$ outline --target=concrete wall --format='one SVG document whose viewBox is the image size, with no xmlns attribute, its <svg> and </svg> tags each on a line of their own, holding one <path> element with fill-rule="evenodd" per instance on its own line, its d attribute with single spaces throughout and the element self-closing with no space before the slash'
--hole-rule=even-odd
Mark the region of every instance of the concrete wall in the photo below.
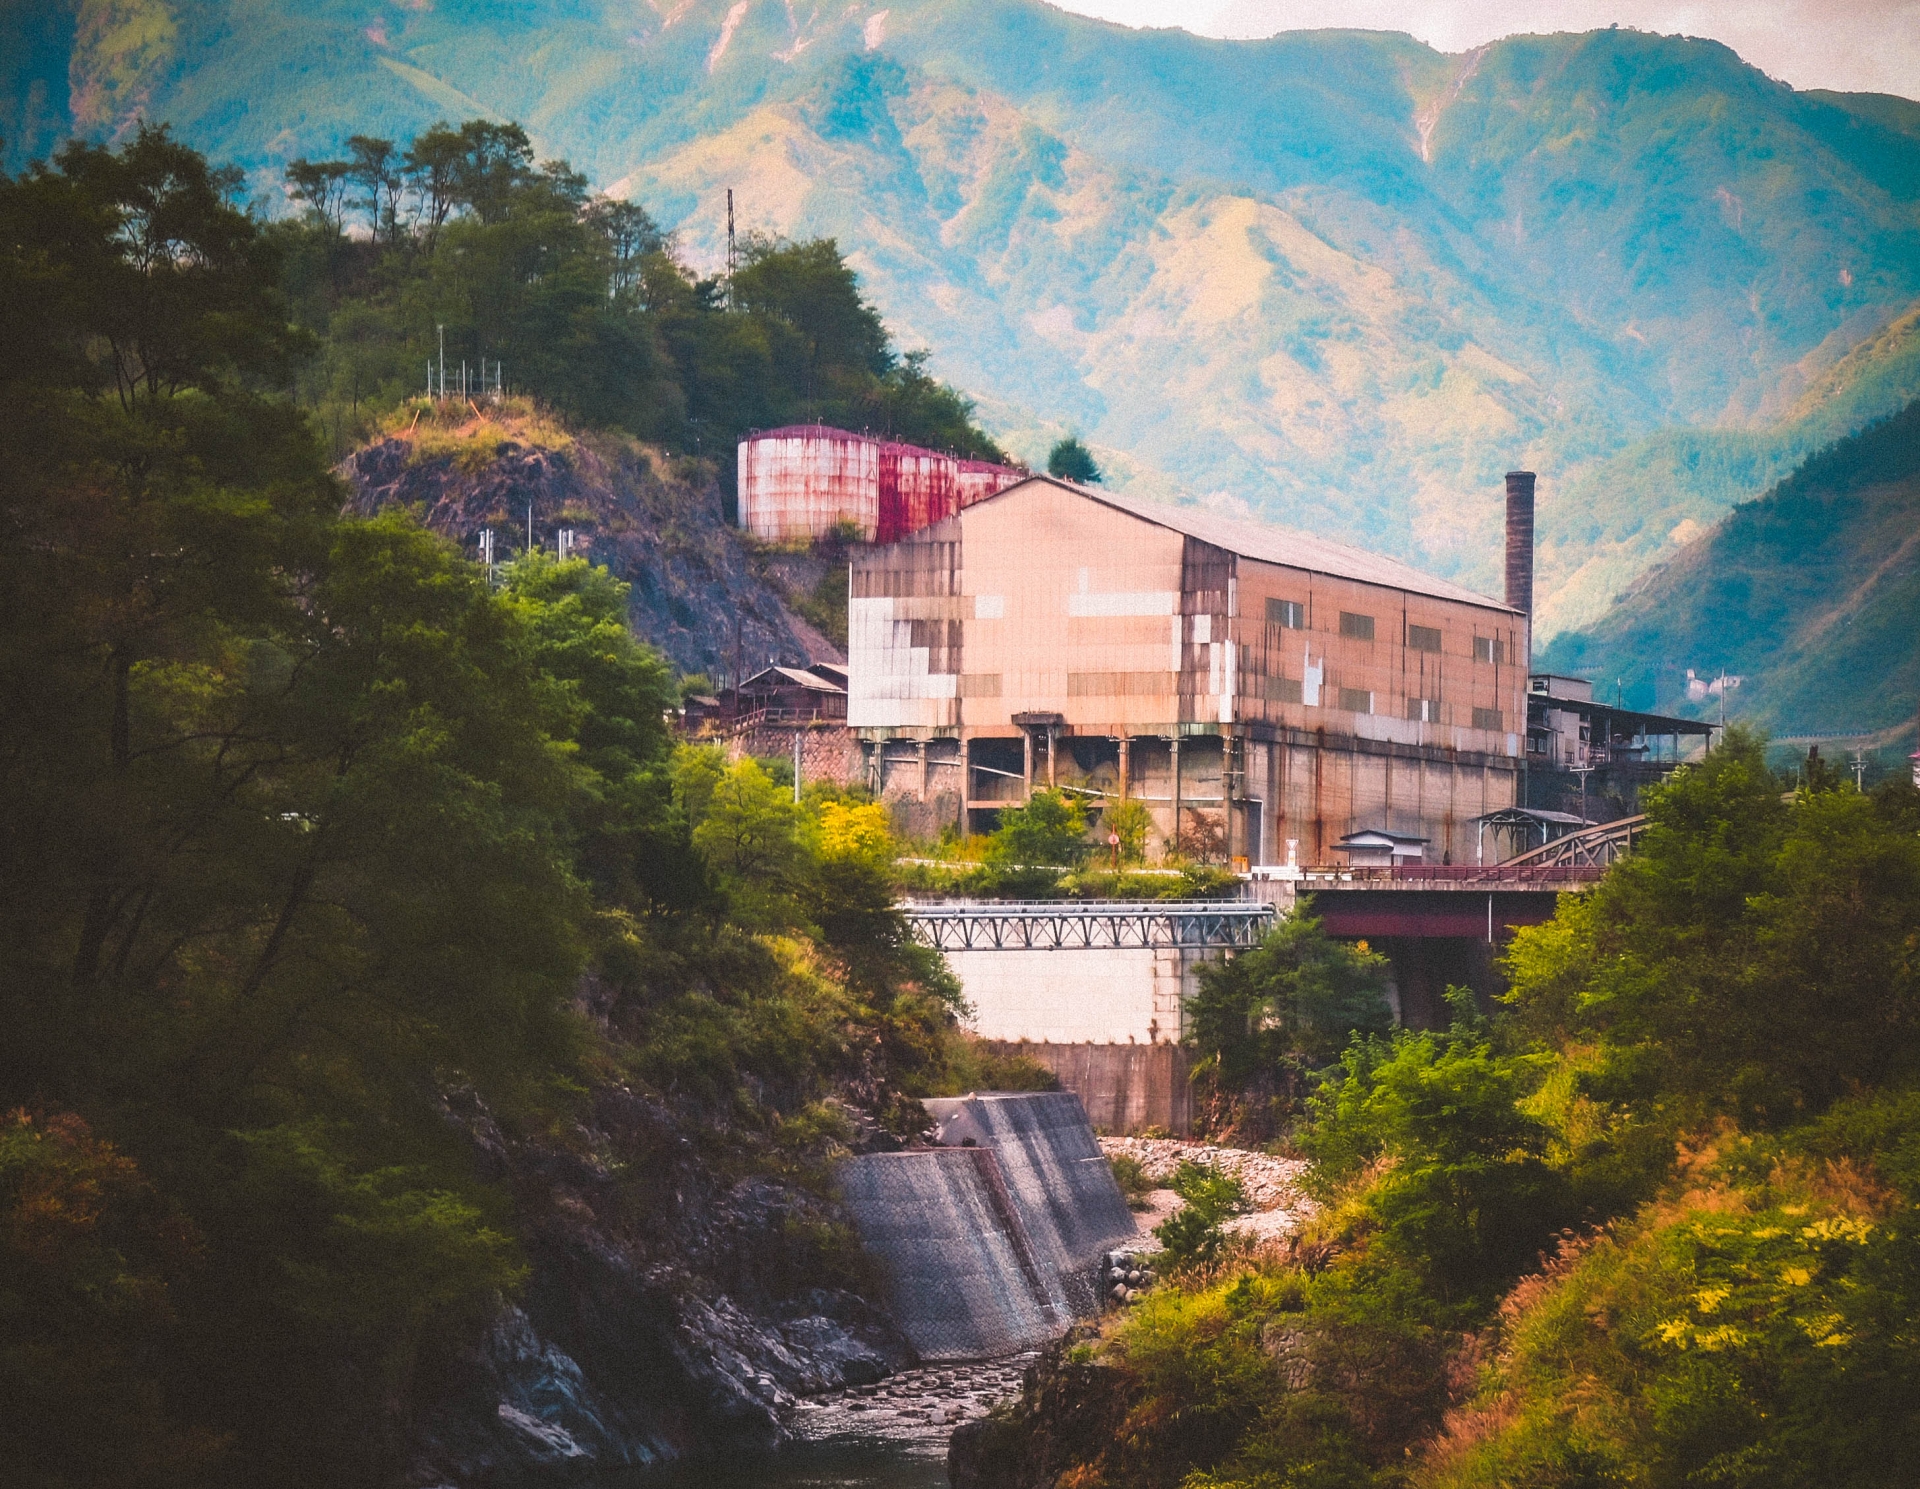
<svg viewBox="0 0 1920 1489">
<path fill-rule="evenodd" d="M 925 1359 L 975 1359 L 1032 1347 L 1060 1334 L 1072 1320 L 1098 1311 L 1098 1267 L 1103 1251 L 1133 1239 L 1134 1223 L 1076 1097 L 1063 1093 L 991 1093 L 926 1102 L 947 1147 L 902 1153 L 862 1155 L 845 1161 L 838 1170 L 842 1198 L 865 1247 L 887 1273 L 893 1315 L 912 1346 Z"/>
<path fill-rule="evenodd" d="M 1000 1054 L 1026 1056 L 1053 1072 L 1067 1090 L 1078 1096 L 1095 1131 L 1113 1134 L 1137 1134 L 1156 1129 L 1181 1137 L 1191 1131 L 1190 1053 L 1179 1044 L 1044 1043 L 995 1041 L 990 1046 Z"/>
<path fill-rule="evenodd" d="M 904 1336 L 923 1359 L 979 1359 L 1035 1347 L 1060 1334 L 1069 1322 L 1039 1266 L 995 1158 L 988 1149 L 958 1149 L 863 1155 L 848 1160 L 838 1169 L 842 1198 L 866 1249 L 887 1275 L 891 1311 Z"/>
<path fill-rule="evenodd" d="M 1072 949 L 1068 950 L 973 950 L 945 952 L 947 961 L 973 1008 L 968 1027 L 985 1039 L 1059 1043 L 1176 1041 L 1180 1038 L 1183 1000 L 1197 991 L 1196 969 L 1205 953 L 1167 949 Z"/>
</svg>

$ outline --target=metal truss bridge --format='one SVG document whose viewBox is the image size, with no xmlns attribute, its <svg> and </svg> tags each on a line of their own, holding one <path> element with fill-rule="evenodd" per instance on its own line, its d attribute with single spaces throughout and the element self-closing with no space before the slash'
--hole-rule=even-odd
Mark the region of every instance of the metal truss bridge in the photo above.
<svg viewBox="0 0 1920 1489">
<path fill-rule="evenodd" d="M 1274 922 L 1273 906 L 1251 901 L 1070 902 L 956 901 L 935 903 L 908 903 L 902 907 L 913 940 L 937 950 L 1240 949 L 1257 945 Z"/>
</svg>

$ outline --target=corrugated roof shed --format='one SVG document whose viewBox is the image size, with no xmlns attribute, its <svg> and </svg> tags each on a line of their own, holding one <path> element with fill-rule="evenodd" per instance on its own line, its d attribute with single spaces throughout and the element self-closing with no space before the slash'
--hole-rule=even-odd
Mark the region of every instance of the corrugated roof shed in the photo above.
<svg viewBox="0 0 1920 1489">
<path fill-rule="evenodd" d="M 1190 507 L 1182 507 L 1081 486 L 1047 476 L 1032 476 L 986 500 L 999 500 L 1033 482 L 1051 484 L 1244 557 L 1473 605 L 1510 614 L 1521 614 L 1498 600 L 1422 572 L 1402 562 L 1274 525 L 1224 517 Z"/>
</svg>

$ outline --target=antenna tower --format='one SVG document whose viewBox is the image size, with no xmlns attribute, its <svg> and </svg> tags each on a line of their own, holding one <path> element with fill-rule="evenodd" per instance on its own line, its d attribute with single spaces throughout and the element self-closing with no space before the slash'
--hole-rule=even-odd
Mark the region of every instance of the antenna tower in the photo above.
<svg viewBox="0 0 1920 1489">
<path fill-rule="evenodd" d="M 729 283 L 729 295 L 731 295 L 731 284 L 737 265 L 737 250 L 734 207 L 734 194 L 732 188 L 727 188 L 727 241 L 726 266 Z"/>
</svg>

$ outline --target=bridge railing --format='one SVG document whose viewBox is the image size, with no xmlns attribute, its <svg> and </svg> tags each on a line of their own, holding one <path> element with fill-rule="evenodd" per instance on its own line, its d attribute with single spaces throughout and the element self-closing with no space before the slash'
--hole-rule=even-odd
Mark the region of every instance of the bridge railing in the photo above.
<svg viewBox="0 0 1920 1489">
<path fill-rule="evenodd" d="M 1186 949 L 1241 949 L 1258 944 L 1274 921 L 1274 907 L 1257 901 L 1218 901 L 1077 902 L 1065 901 L 976 901 L 910 902 L 901 906 L 912 939 L 938 950 Z"/>
</svg>

